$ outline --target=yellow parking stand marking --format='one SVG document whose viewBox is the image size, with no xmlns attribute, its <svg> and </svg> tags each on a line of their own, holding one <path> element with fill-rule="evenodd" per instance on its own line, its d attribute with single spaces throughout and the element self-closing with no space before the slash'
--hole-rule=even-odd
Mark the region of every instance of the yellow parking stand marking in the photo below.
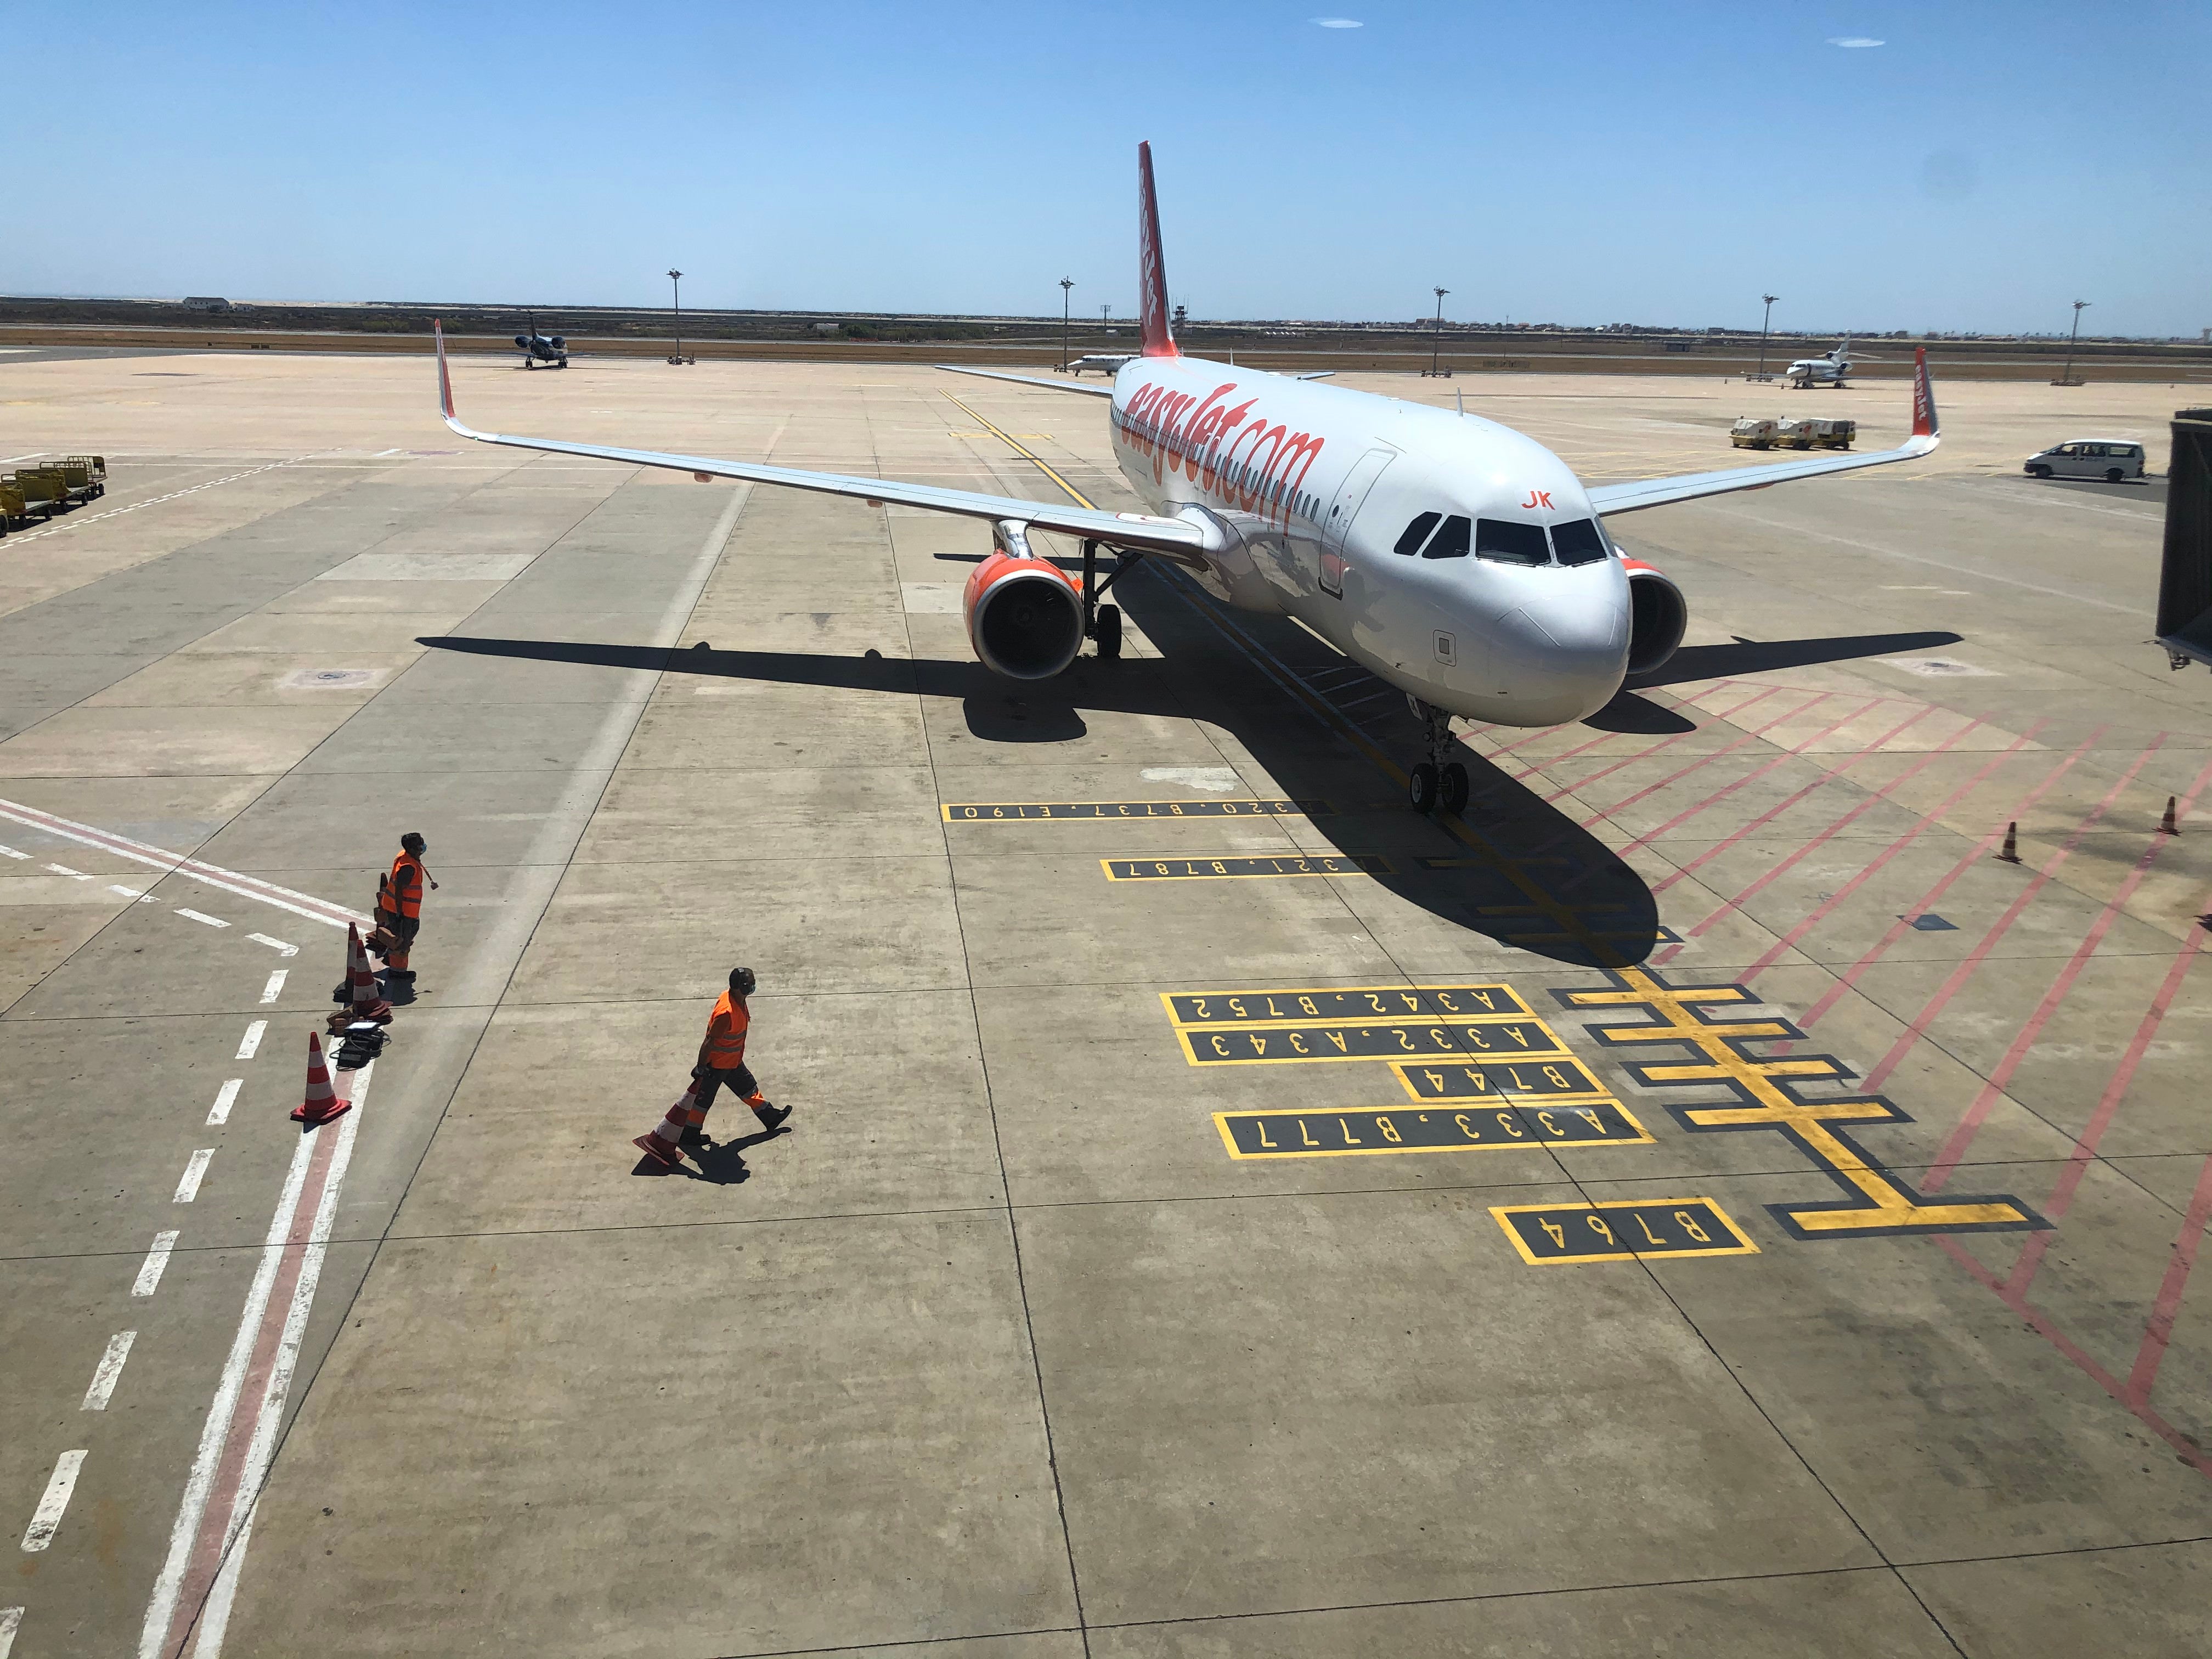
<svg viewBox="0 0 2212 1659">
<path fill-rule="evenodd" d="M 1611 1047 L 1673 1043 L 1695 1051 L 1696 1060 L 1635 1062 L 1626 1068 L 1640 1083 L 1660 1087 L 1706 1086 L 1726 1091 L 1728 1103 L 1668 1108 L 1686 1128 L 1700 1133 L 1771 1128 L 1789 1137 L 1846 1195 L 1828 1204 L 1778 1203 L 1767 1206 L 1778 1224 L 1797 1239 L 2041 1229 L 2049 1224 L 2018 1200 L 2005 1194 L 1929 1201 L 1863 1152 L 1838 1127 L 1848 1124 L 1897 1124 L 1912 1121 L 1884 1096 L 1862 1095 L 1808 1098 L 1798 1091 L 1808 1083 L 1842 1082 L 1854 1074 L 1830 1055 L 1765 1056 L 1750 1053 L 1750 1043 L 1803 1037 L 1792 1022 L 1768 1018 L 1712 1018 L 1705 1010 L 1756 1004 L 1759 999 L 1742 985 L 1674 987 L 1650 969 L 1606 969 L 1609 988 L 1554 992 L 1565 1006 L 1641 1012 L 1645 1022 L 1592 1028 L 1592 1036 Z"/>
<path fill-rule="evenodd" d="M 950 823 L 1067 822 L 1095 820 L 1314 817 L 1329 816 L 1332 809 L 1324 801 L 1247 798 L 1193 800 L 1069 801 L 988 803 L 940 803 L 943 821 Z"/>
<path fill-rule="evenodd" d="M 1238 856 L 1212 859 L 1185 859 L 1101 860 L 1107 879 L 1118 882 L 1188 879 L 1261 878 L 1396 873 L 1388 860 L 1376 856 L 1309 855 Z"/>
<path fill-rule="evenodd" d="M 1637 1201 L 1492 1206 L 1491 1212 L 1527 1265 L 1588 1264 L 1652 1258 L 1730 1256 L 1760 1253 L 1715 1201 L 1699 1197 Z"/>
<path fill-rule="evenodd" d="M 1414 1056 L 1474 1063 L 1481 1056 L 1508 1060 L 1572 1058 L 1540 1020 L 1513 1023 L 1458 1024 L 1408 1022 L 1358 1025 L 1330 1024 L 1223 1029 L 1180 1027 L 1176 1030 L 1190 1065 L 1199 1066 L 1368 1060 Z"/>
<path fill-rule="evenodd" d="M 1533 1011 L 1505 984 L 1449 982 L 1438 984 L 1161 993 L 1171 1022 L 1177 1025 L 1244 1025 L 1340 1019 L 1405 1018 L 1428 1019 L 1442 1015 L 1467 1019 L 1531 1019 Z"/>
<path fill-rule="evenodd" d="M 1214 1114 L 1217 1127 L 1232 1158 L 1314 1158 L 1464 1151 L 1508 1151 L 1562 1144 L 1586 1146 L 1649 1144 L 1651 1137 L 1616 1103 L 1607 1099 L 1569 1106 L 1518 1104 L 1457 1110 L 1358 1109 L 1345 1111 L 1237 1111 Z"/>
<path fill-rule="evenodd" d="M 1508 1097 L 1594 1097 L 1611 1101 L 1611 1096 L 1584 1066 L 1563 1051 L 1556 1057 L 1479 1059 L 1468 1064 L 1393 1061 L 1391 1068 L 1411 1098 L 1421 1102 L 1473 1100 L 1480 1102 Z"/>
</svg>

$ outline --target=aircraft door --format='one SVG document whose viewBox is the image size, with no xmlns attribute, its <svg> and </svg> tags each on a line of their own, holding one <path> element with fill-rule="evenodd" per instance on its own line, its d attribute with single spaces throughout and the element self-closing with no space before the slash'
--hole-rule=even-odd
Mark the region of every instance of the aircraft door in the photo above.
<svg viewBox="0 0 2212 1659">
<path fill-rule="evenodd" d="M 1377 447 L 1368 452 L 1356 463 L 1342 483 L 1325 520 L 1320 547 L 1319 586 L 1326 592 L 1341 599 L 1345 563 L 1343 555 L 1349 528 L 1379 477 L 1395 458 L 1396 451 Z"/>
</svg>

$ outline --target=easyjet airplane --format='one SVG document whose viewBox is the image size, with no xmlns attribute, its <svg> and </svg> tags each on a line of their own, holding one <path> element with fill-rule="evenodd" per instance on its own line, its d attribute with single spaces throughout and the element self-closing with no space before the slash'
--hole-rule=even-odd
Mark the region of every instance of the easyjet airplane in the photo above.
<svg viewBox="0 0 2212 1659">
<path fill-rule="evenodd" d="M 1119 467 L 1151 513 L 1121 513 L 877 478 L 475 431 L 456 418 L 441 331 L 437 345 L 443 415 L 454 432 L 485 442 L 778 485 L 973 517 L 993 525 L 994 551 L 970 574 L 963 597 L 968 634 L 978 658 L 997 673 L 1039 680 L 1065 671 L 1089 636 L 1104 658 L 1119 654 L 1120 614 L 1098 597 L 1133 561 L 1157 557 L 1179 565 L 1215 598 L 1242 610 L 1292 614 L 1360 665 L 1404 690 L 1427 729 L 1430 756 L 1412 769 L 1408 799 L 1417 810 L 1462 810 L 1469 788 L 1464 767 L 1451 760 L 1451 717 L 1538 727 L 1581 720 L 1606 705 L 1629 674 L 1656 669 L 1680 645 L 1688 616 L 1681 592 L 1653 566 L 1625 556 L 1605 533 L 1607 515 L 1922 457 L 1937 447 L 1937 419 L 1923 351 L 1916 371 L 1912 435 L 1898 448 L 1586 488 L 1559 458 L 1531 439 L 1494 422 L 1382 396 L 1183 356 L 1171 336 L 1149 145 L 1139 145 L 1141 354 L 1119 368 L 1109 388 L 969 369 L 957 372 L 1107 398 Z M 1042 530 L 1081 538 L 1085 556 L 1080 582 L 1033 550 L 1030 533 Z M 1094 574 L 1099 548 L 1121 556 L 1103 582 Z"/>
</svg>

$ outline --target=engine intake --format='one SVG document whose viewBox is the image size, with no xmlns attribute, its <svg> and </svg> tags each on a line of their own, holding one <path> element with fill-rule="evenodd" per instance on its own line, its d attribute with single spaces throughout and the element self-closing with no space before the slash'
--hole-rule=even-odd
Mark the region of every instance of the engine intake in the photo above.
<svg viewBox="0 0 2212 1659">
<path fill-rule="evenodd" d="M 1085 634 L 1080 588 L 1054 564 L 1031 553 L 1022 526 L 1002 520 L 996 528 L 994 553 L 973 571 L 965 586 L 964 611 L 970 643 L 979 659 L 995 672 L 1013 679 L 1047 679 L 1064 671 L 1077 657 Z"/>
<path fill-rule="evenodd" d="M 1689 619 L 1686 600 L 1678 586 L 1656 568 L 1632 558 L 1623 562 L 1631 580 L 1631 630 L 1627 671 L 1630 676 L 1650 672 L 1663 665 L 1680 647 Z"/>
</svg>

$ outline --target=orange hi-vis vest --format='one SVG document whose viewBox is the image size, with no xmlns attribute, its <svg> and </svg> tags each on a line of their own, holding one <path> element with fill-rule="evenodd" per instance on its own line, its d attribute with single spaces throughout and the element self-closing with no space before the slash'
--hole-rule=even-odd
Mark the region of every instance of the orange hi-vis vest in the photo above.
<svg viewBox="0 0 2212 1659">
<path fill-rule="evenodd" d="M 404 920 L 419 921 L 425 873 L 420 860 L 412 854 L 403 850 L 395 860 L 388 878 L 391 898 L 398 915 Z"/>
<path fill-rule="evenodd" d="M 733 1070 L 743 1064 L 750 1017 L 744 1002 L 726 990 L 717 1001 L 708 1024 L 706 1040 L 708 1064 L 716 1070 Z"/>
</svg>

